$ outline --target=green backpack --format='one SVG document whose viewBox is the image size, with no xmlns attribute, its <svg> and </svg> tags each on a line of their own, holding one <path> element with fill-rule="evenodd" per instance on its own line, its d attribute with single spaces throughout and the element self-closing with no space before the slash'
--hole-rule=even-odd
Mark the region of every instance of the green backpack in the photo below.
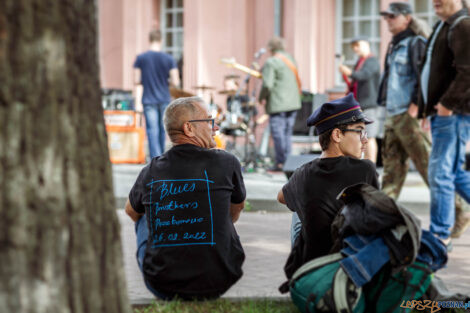
<svg viewBox="0 0 470 313">
<path fill-rule="evenodd" d="M 289 284 L 291 297 L 294 303 L 302 313 L 327 312 L 334 311 L 348 313 L 359 313 L 365 311 L 365 299 L 361 288 L 357 288 L 340 266 L 340 261 L 344 258 L 340 253 L 337 253 L 318 258 L 308 262 L 299 268 L 294 274 Z"/>
<path fill-rule="evenodd" d="M 391 275 L 389 265 L 382 269 L 371 282 L 364 286 L 363 290 L 366 297 L 367 308 L 367 312 L 376 313 L 388 313 L 411 312 L 411 309 L 406 309 L 401 307 L 402 303 L 407 301 L 416 300 L 422 297 L 430 286 L 433 277 L 432 272 L 426 264 L 416 261 L 396 274 Z"/>
<path fill-rule="evenodd" d="M 341 267 L 340 262 L 343 258 L 340 252 L 315 259 L 306 263 L 295 272 L 289 283 L 291 298 L 293 302 L 302 313 L 330 312 L 353 313 L 360 313 L 364 312 L 373 313 L 388 313 L 409 312 L 411 310 L 399 307 L 404 302 L 418 299 L 427 291 L 432 279 L 431 271 L 425 263 L 416 262 L 395 274 L 391 276 L 390 266 L 386 265 L 371 281 L 362 288 L 356 287 Z"/>
</svg>

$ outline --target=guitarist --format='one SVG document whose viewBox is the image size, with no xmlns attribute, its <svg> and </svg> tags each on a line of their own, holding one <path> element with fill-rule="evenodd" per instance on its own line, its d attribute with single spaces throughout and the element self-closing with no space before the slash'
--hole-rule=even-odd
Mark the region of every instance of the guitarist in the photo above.
<svg viewBox="0 0 470 313">
<path fill-rule="evenodd" d="M 291 150 L 291 139 L 297 111 L 301 108 L 301 86 L 296 64 L 294 59 L 285 50 L 284 40 L 279 37 L 274 37 L 268 42 L 267 47 L 272 56 L 267 59 L 262 69 L 262 78 L 263 82 L 259 97 L 261 104 L 266 106 L 266 113 L 269 114 L 269 121 L 270 129 L 274 144 L 275 152 L 275 165 L 269 170 L 274 171 L 282 171 L 283 166 Z"/>
</svg>

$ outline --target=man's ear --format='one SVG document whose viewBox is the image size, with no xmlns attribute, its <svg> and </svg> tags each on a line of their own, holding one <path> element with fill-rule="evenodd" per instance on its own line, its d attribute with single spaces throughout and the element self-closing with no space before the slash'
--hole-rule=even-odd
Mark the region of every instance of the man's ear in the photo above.
<svg viewBox="0 0 470 313">
<path fill-rule="evenodd" d="M 331 136 L 331 141 L 336 142 L 334 143 L 339 143 L 341 141 L 341 137 L 342 133 L 340 129 L 336 128 L 335 128 L 332 133 Z"/>
<path fill-rule="evenodd" d="M 191 123 L 187 122 L 183 124 L 183 130 L 184 134 L 188 137 L 193 137 L 195 136 L 194 129 L 193 125 Z"/>
</svg>

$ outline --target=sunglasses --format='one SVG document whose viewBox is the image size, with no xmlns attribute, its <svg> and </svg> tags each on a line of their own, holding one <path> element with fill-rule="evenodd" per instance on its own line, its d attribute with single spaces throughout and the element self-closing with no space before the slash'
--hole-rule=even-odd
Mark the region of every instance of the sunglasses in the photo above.
<svg viewBox="0 0 470 313">
<path fill-rule="evenodd" d="M 215 125 L 215 119 L 213 118 L 209 119 L 204 119 L 190 120 L 187 122 L 211 122 L 212 129 L 214 129 Z"/>
<path fill-rule="evenodd" d="M 390 14 L 385 14 L 382 16 L 386 19 L 395 19 L 397 16 L 398 15 Z"/>
</svg>

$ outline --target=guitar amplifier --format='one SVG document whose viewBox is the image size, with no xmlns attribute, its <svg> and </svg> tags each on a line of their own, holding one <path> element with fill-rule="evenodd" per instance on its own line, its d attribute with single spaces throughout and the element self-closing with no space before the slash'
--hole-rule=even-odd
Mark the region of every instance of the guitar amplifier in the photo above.
<svg viewBox="0 0 470 313">
<path fill-rule="evenodd" d="M 108 143 L 108 147 L 111 163 L 145 163 L 145 153 L 144 148 L 145 132 L 143 128 L 135 127 L 107 127 Z"/>
</svg>

